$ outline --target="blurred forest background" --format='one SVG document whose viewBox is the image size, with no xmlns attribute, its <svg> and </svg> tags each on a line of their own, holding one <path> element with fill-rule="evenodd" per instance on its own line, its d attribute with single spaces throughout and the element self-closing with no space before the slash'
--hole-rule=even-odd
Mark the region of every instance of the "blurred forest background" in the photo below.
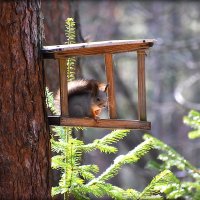
<svg viewBox="0 0 200 200">
<path fill-rule="evenodd" d="M 152 124 L 152 129 L 150 133 L 173 147 L 194 165 L 199 166 L 200 155 L 199 153 L 200 147 L 198 141 L 190 141 L 187 136 L 189 129 L 182 121 L 183 116 L 187 114 L 190 109 L 200 110 L 200 51 L 200 2 L 196 1 L 116 1 L 112 0 L 86 1 L 69 1 L 61 0 L 59 1 L 42 1 L 42 7 L 44 18 L 44 28 L 45 36 L 44 45 L 52 45 L 63 44 L 67 41 L 64 34 L 65 26 L 65 20 L 69 17 L 73 17 L 77 24 L 77 42 L 101 41 L 106 40 L 151 39 L 156 39 L 157 41 L 147 54 L 146 61 L 147 110 L 148 119 Z M 133 52 L 115 55 L 114 60 L 115 71 L 116 95 L 119 118 L 126 119 L 137 119 L 137 103 L 136 54 Z M 117 177 L 111 181 L 122 188 L 134 188 L 140 190 L 144 188 L 154 175 L 153 172 L 145 167 L 147 161 L 157 154 L 154 152 L 147 156 L 136 165 L 132 166 L 125 166 Z M 76 77 L 93 78 L 99 80 L 105 81 L 104 66 L 104 59 L 101 55 L 92 57 L 80 57 L 78 69 Z M 58 88 L 58 70 L 56 61 L 54 62 L 46 61 L 46 73 L 47 85 L 55 94 Z M 118 145 L 120 155 L 132 149 L 141 142 L 142 131 L 132 131 L 132 133 Z M 105 155 L 98 152 L 94 152 L 85 157 L 85 162 L 94 162 L 100 166 L 101 171 L 106 169 L 116 155 Z M 86 143 L 102 137 L 111 130 L 94 129 L 90 128 L 83 132 Z"/>
</svg>

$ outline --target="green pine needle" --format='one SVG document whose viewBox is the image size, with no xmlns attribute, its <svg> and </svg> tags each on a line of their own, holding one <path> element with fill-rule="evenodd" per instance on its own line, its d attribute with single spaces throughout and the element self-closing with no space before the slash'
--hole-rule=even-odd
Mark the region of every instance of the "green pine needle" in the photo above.
<svg viewBox="0 0 200 200">
<path fill-rule="evenodd" d="M 93 143 L 88 144 L 83 146 L 83 151 L 88 152 L 93 151 L 97 149 L 98 149 L 102 152 L 107 153 L 116 153 L 118 148 L 111 146 L 111 144 L 116 143 L 124 138 L 129 132 L 130 134 L 130 130 L 115 130 L 105 136 L 103 138 L 94 140 Z"/>
<path fill-rule="evenodd" d="M 144 156 L 153 146 L 152 145 L 152 140 L 150 139 L 140 144 L 135 148 L 131 151 L 130 151 L 125 155 L 121 155 L 117 157 L 114 161 L 114 163 L 103 172 L 100 176 L 93 180 L 88 183 L 88 185 L 91 185 L 95 184 L 100 181 L 106 181 L 110 179 L 116 175 L 123 165 L 137 162 L 140 158 Z"/>
<path fill-rule="evenodd" d="M 166 192 L 166 191 L 170 184 L 174 184 L 175 183 L 179 184 L 179 181 L 173 174 L 170 170 L 165 170 L 163 171 L 155 177 L 153 179 L 149 185 L 145 188 L 141 194 L 140 193 L 139 199 L 147 199 L 147 197 L 149 197 L 153 195 L 157 196 L 157 198 L 161 198 L 162 200 L 162 196 L 161 194 Z"/>
<path fill-rule="evenodd" d="M 153 140 L 154 148 L 157 149 L 162 152 L 158 157 L 158 159 L 162 160 L 164 163 L 161 169 L 169 169 L 174 166 L 176 166 L 178 169 L 183 170 L 187 169 L 189 170 L 193 170 L 197 169 L 193 166 L 185 159 L 171 147 L 154 137 L 149 134 L 146 134 L 143 136 L 144 140 L 152 139 Z"/>
<path fill-rule="evenodd" d="M 45 88 L 46 100 L 46 104 L 47 106 L 53 114 L 58 114 L 59 113 L 55 106 L 54 101 L 54 97 L 52 92 L 50 92 L 48 87 Z"/>
<path fill-rule="evenodd" d="M 69 45 L 71 44 L 75 44 L 76 42 L 76 32 L 75 32 L 76 30 L 75 25 L 76 25 L 73 18 L 67 18 L 67 20 L 65 22 L 66 31 L 65 29 L 65 35 L 67 39 L 67 41 L 65 43 Z M 66 60 L 67 71 L 67 75 L 68 81 L 76 80 L 75 79 L 75 73 L 76 75 L 75 71 L 76 59 L 75 57 L 71 57 Z"/>
<path fill-rule="evenodd" d="M 200 112 L 193 110 L 191 110 L 188 115 L 189 116 L 185 116 L 183 119 L 183 122 L 188 125 L 194 129 L 197 129 L 193 131 L 191 131 L 188 133 L 188 137 L 191 139 L 195 139 L 200 138 Z"/>
</svg>

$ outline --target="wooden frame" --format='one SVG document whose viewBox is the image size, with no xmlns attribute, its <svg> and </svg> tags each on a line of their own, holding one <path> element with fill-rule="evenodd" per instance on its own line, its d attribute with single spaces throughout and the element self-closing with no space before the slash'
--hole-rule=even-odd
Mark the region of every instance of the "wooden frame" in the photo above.
<svg viewBox="0 0 200 200">
<path fill-rule="evenodd" d="M 43 59 L 59 59 L 60 88 L 61 94 L 60 100 L 61 108 L 61 116 L 50 116 L 48 117 L 50 125 L 73 126 L 86 127 L 109 128 L 135 129 L 142 130 L 147 130 L 151 129 L 151 123 L 147 121 L 146 108 L 146 100 L 145 77 L 145 51 L 152 47 L 155 41 L 156 40 L 150 39 L 145 40 L 120 40 L 108 41 L 85 43 L 66 45 L 48 46 L 44 46 L 41 52 L 42 52 Z M 97 55 L 99 54 L 103 54 L 105 58 L 105 62 L 107 82 L 109 83 L 108 92 L 108 99 L 109 113 L 110 119 L 102 119 L 96 120 L 89 118 L 72 118 L 68 116 L 68 98 L 67 85 L 66 62 L 66 58 L 73 56 L 82 56 Z M 116 111 L 115 90 L 113 67 L 112 54 L 125 52 L 129 52 L 131 51 L 136 51 L 138 64 L 137 63 L 138 75 L 138 120 L 121 120 L 117 119 Z"/>
</svg>

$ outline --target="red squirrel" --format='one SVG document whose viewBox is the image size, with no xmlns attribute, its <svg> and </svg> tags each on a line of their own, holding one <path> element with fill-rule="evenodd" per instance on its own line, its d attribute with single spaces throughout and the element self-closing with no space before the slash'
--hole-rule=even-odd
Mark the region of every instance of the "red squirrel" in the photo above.
<svg viewBox="0 0 200 200">
<path fill-rule="evenodd" d="M 68 105 L 69 117 L 87 117 L 95 119 L 95 120 L 99 119 L 99 116 L 103 108 L 107 107 L 107 91 L 108 85 L 101 83 L 96 80 L 91 79 L 93 80 L 80 79 L 82 80 L 77 80 L 68 82 Z M 59 95 L 57 95 L 57 100 L 59 100 Z"/>
</svg>

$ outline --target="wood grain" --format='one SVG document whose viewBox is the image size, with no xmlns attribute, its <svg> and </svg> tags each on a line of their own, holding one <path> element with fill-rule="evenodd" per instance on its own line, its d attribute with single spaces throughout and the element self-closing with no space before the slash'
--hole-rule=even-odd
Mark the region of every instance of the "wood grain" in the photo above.
<svg viewBox="0 0 200 200">
<path fill-rule="evenodd" d="M 49 116 L 49 124 L 52 125 L 70 126 L 75 127 L 95 127 L 99 128 L 118 129 L 126 129 L 145 130 L 150 130 L 151 128 L 151 124 L 150 122 L 135 120 L 128 120 L 110 119 L 101 119 L 97 120 L 97 121 L 91 118 L 71 118 L 59 116 Z"/>
<path fill-rule="evenodd" d="M 68 110 L 68 95 L 67 78 L 67 74 L 66 59 L 62 59 L 64 58 L 60 59 L 59 60 L 59 68 L 60 84 L 60 101 L 61 115 L 63 116 L 67 116 L 69 115 Z"/>
<path fill-rule="evenodd" d="M 147 120 L 146 113 L 146 95 L 145 78 L 145 50 L 140 50 L 138 51 L 137 51 L 138 69 L 138 119 L 142 121 L 146 121 Z"/>
<path fill-rule="evenodd" d="M 83 43 L 67 45 L 46 46 L 42 47 L 41 53 L 43 54 L 43 58 L 61 58 L 69 56 L 76 56 L 93 55 L 109 53 L 115 54 L 113 53 L 119 53 L 132 51 L 136 51 L 140 49 L 147 49 L 153 45 L 155 41 L 155 40 L 151 39 L 147 39 L 145 40 L 119 40 L 107 41 L 97 42 Z"/>
<path fill-rule="evenodd" d="M 108 53 L 106 54 L 105 55 L 105 65 L 106 71 L 107 83 L 109 84 L 108 87 L 108 101 L 109 115 L 111 119 L 113 119 L 117 118 L 116 110 L 116 106 L 115 91 L 114 74 L 113 69 L 113 65 L 112 54 Z"/>
<path fill-rule="evenodd" d="M 33 1 L 0 1 L 0 94 L 0 184 L 0 200 L 38 200 L 42 199 L 51 200 L 51 182 L 50 178 L 51 170 L 51 162 L 50 139 L 49 129 L 45 101 L 45 93 L 44 72 L 41 58 L 39 52 L 42 43 L 41 11 L 41 2 L 37 0 Z"/>
</svg>

